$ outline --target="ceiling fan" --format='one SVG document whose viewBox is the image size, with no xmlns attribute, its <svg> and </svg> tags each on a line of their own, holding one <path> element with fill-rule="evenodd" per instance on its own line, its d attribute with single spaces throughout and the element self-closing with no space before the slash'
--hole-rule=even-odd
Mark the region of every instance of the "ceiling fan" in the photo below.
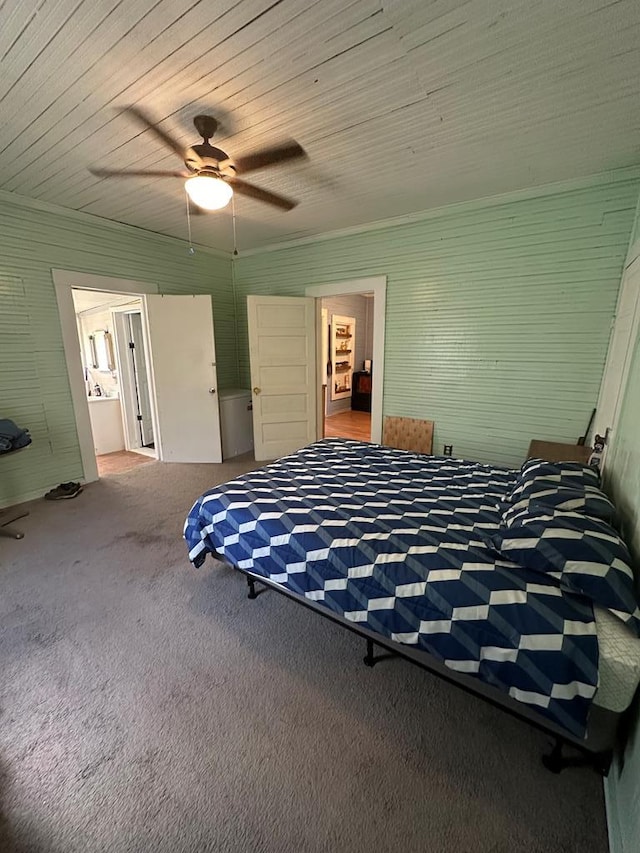
<svg viewBox="0 0 640 853">
<path fill-rule="evenodd" d="M 160 140 L 183 160 L 186 168 L 180 171 L 140 170 L 115 170 L 103 168 L 89 168 L 90 173 L 100 177 L 130 178 L 135 177 L 169 177 L 186 179 L 185 188 L 191 200 L 206 211 L 221 209 L 230 201 L 234 191 L 287 211 L 295 207 L 297 202 L 242 180 L 236 176 L 255 170 L 306 157 L 306 152 L 297 142 L 291 141 L 274 147 L 262 149 L 237 158 L 232 158 L 225 152 L 209 143 L 218 128 L 218 121 L 210 115 L 198 115 L 192 120 L 203 141 L 188 148 L 184 147 L 168 133 L 162 129 L 143 111 L 136 107 L 125 107 L 125 112 L 155 134 Z"/>
</svg>

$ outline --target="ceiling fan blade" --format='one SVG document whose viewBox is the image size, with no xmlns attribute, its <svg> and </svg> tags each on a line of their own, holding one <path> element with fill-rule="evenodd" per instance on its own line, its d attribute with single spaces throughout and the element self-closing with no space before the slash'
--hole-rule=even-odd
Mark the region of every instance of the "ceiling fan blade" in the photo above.
<svg viewBox="0 0 640 853">
<path fill-rule="evenodd" d="M 100 168 L 88 168 L 93 175 L 100 177 L 117 177 L 121 178 L 138 177 L 173 177 L 186 178 L 190 176 L 190 173 L 186 171 L 171 171 L 149 170 L 116 170 Z"/>
<path fill-rule="evenodd" d="M 233 167 L 238 174 L 243 174 L 251 171 L 289 161 L 295 159 L 306 158 L 306 152 L 297 142 L 293 141 L 279 146 L 263 149 L 247 155 L 222 161 L 219 165 L 221 169 L 228 165 Z"/>
<path fill-rule="evenodd" d="M 190 163 L 196 168 L 203 165 L 200 157 L 190 148 L 185 148 L 176 140 L 156 123 L 152 119 L 148 114 L 139 108 L 134 106 L 128 106 L 122 110 L 132 117 L 146 128 L 152 131 L 160 141 L 168 147 L 183 160 L 189 159 Z"/>
<path fill-rule="evenodd" d="M 239 193 L 274 206 L 286 211 L 293 209 L 298 203 L 298 202 L 265 190 L 245 181 L 235 178 L 230 178 L 229 182 L 235 191 Z"/>
</svg>

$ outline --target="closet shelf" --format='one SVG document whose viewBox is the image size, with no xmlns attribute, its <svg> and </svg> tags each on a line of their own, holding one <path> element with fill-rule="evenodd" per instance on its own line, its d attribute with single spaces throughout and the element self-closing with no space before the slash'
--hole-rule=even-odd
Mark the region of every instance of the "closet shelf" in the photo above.
<svg viewBox="0 0 640 853">
<path fill-rule="evenodd" d="M 331 400 L 337 400 L 350 397 L 352 392 L 352 374 L 355 366 L 354 357 L 356 334 L 356 321 L 354 317 L 350 317 L 338 315 L 332 315 L 331 324 L 330 356 L 333 376 L 331 383 Z"/>
</svg>

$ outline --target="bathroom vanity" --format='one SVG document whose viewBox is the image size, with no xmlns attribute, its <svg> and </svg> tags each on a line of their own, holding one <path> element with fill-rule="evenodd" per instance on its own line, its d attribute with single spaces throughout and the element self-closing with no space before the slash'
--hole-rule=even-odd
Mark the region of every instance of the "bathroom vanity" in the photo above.
<svg viewBox="0 0 640 853">
<path fill-rule="evenodd" d="M 120 397 L 92 396 L 88 398 L 90 419 L 94 442 L 94 446 L 96 455 L 101 455 L 126 449 L 125 445 L 122 420 Z"/>
</svg>

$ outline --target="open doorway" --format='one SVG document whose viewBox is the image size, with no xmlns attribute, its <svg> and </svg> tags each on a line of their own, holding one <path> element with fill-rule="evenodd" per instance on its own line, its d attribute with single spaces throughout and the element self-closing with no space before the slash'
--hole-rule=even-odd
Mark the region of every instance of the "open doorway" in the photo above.
<svg viewBox="0 0 640 853">
<path fill-rule="evenodd" d="M 317 319 L 318 402 L 317 437 L 343 437 L 378 443 L 382 441 L 382 408 L 384 373 L 386 298 L 386 275 L 306 287 L 306 297 L 315 297 Z"/>
<path fill-rule="evenodd" d="M 86 383 L 80 353 L 76 313 L 71 290 L 106 292 L 130 299 L 139 298 L 142 309 L 142 327 L 148 348 L 145 352 L 148 379 L 150 387 L 154 448 L 136 447 L 137 455 L 153 455 L 161 462 L 216 463 L 222 462 L 222 454 L 212 297 L 204 294 L 160 295 L 156 284 L 58 269 L 51 269 L 58 306 L 63 343 L 85 484 L 99 478 L 92 433 Z M 125 443 L 137 416 L 135 412 L 125 433 Z M 122 348 L 113 338 L 116 352 Z"/>
<path fill-rule="evenodd" d="M 307 286 L 305 296 L 247 295 L 247 325 L 251 376 L 255 459 L 259 461 L 279 458 L 323 437 L 327 390 L 327 366 L 329 345 L 322 346 L 325 339 L 321 300 L 326 297 L 353 294 L 373 293 L 373 356 L 369 372 L 371 387 L 370 440 L 374 443 L 382 442 L 382 408 L 384 372 L 386 276 L 378 276 L 332 284 Z M 349 340 L 350 331 L 343 327 L 339 341 Z M 348 374 L 348 367 L 343 363 L 339 372 Z M 338 354 L 343 362 L 348 360 L 341 350 Z M 336 392 L 346 391 L 341 382 Z"/>
<path fill-rule="evenodd" d="M 324 437 L 339 437 L 367 441 L 371 441 L 371 418 L 373 339 L 373 292 L 367 291 L 362 293 L 354 293 L 331 296 L 321 298 L 322 335 L 323 339 L 323 362 L 322 366 Z"/>
<path fill-rule="evenodd" d="M 107 476 L 125 471 L 156 458 L 151 393 L 152 383 L 149 376 L 148 345 L 144 329 L 142 301 L 140 295 L 72 288 L 72 293 L 93 445 L 99 477 Z"/>
</svg>

